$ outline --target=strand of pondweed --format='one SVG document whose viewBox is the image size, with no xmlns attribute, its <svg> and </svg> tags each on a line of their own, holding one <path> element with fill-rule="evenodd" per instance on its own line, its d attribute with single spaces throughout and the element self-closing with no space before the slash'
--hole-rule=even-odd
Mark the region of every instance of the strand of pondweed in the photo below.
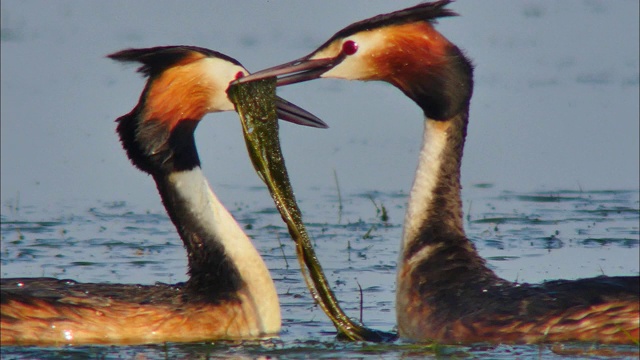
<svg viewBox="0 0 640 360">
<path fill-rule="evenodd" d="M 228 92 L 230 98 L 236 105 L 236 109 L 240 116 L 245 140 L 250 157 L 255 169 L 267 186 L 276 205 L 296 245 L 296 250 L 302 273 L 312 296 L 334 324 L 340 336 L 353 340 L 382 341 L 394 338 L 394 334 L 370 329 L 355 323 L 344 313 L 330 287 L 319 262 L 303 223 L 301 213 L 297 205 L 289 179 L 280 147 L 276 109 L 275 78 L 262 81 L 231 86 Z"/>
</svg>

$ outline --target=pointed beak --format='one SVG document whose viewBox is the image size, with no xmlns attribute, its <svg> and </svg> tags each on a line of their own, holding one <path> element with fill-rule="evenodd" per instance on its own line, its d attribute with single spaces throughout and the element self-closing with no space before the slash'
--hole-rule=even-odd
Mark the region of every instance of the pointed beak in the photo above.
<svg viewBox="0 0 640 360">
<path fill-rule="evenodd" d="M 273 77 L 277 77 L 277 86 L 283 86 L 316 79 L 342 61 L 345 58 L 341 56 L 335 58 L 317 59 L 310 59 L 310 55 L 302 58 L 270 68 L 256 72 L 235 81 L 239 83 L 243 83 Z"/>
<path fill-rule="evenodd" d="M 328 128 L 328 125 L 319 118 L 294 104 L 287 101 L 280 97 L 276 97 L 276 110 L 278 118 L 290 122 L 300 125 L 318 128 Z"/>
<path fill-rule="evenodd" d="M 318 78 L 344 59 L 340 56 L 335 58 L 317 59 L 310 59 L 310 55 L 300 59 L 270 68 L 253 73 L 235 80 L 232 84 L 239 83 L 244 83 L 276 77 L 277 79 L 276 86 L 283 86 L 311 80 Z M 328 125 L 318 118 L 305 110 L 279 97 L 277 99 L 277 112 L 280 119 L 301 125 L 319 128 L 328 128 Z"/>
</svg>

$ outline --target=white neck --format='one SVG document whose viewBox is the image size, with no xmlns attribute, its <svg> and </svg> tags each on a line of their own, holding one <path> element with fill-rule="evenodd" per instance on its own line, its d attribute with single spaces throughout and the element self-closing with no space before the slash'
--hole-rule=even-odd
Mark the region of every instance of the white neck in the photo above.
<svg viewBox="0 0 640 360">
<path fill-rule="evenodd" d="M 168 184 L 174 188 L 176 193 L 186 205 L 185 207 L 191 212 L 187 214 L 206 231 L 214 236 L 210 237 L 221 242 L 227 256 L 238 270 L 246 286 L 246 297 L 249 301 L 246 305 L 252 307 L 262 321 L 265 333 L 274 333 L 280 329 L 281 320 L 279 304 L 276 289 L 267 267 L 255 247 L 236 221 L 216 196 L 210 187 L 200 168 L 196 166 L 193 170 L 171 173 L 168 177 Z"/>
<path fill-rule="evenodd" d="M 440 173 L 442 158 L 442 154 L 447 144 L 447 135 L 448 123 L 425 119 L 424 126 L 423 140 L 414 180 L 410 194 L 404 224 L 399 264 L 403 264 L 403 251 L 409 244 L 413 240 L 418 236 L 421 226 L 425 223 L 430 211 L 432 204 L 433 192 L 437 184 Z M 427 247 L 422 251 L 429 251 Z"/>
</svg>

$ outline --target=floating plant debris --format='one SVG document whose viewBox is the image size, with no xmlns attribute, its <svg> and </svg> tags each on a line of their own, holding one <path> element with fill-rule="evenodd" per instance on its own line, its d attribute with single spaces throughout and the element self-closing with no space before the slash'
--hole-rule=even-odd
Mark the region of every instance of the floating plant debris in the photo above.
<svg viewBox="0 0 640 360">
<path fill-rule="evenodd" d="M 319 262 L 303 223 L 301 213 L 297 205 L 288 176 L 281 150 L 279 139 L 279 129 L 276 111 L 276 79 L 267 79 L 259 81 L 232 85 L 228 91 L 229 97 L 235 105 L 241 120 L 245 140 L 250 157 L 255 169 L 268 188 L 277 208 L 288 227 L 289 232 L 296 245 L 296 251 L 303 276 L 312 296 L 335 325 L 339 336 L 350 340 L 383 341 L 395 339 L 396 334 L 370 329 L 355 323 L 341 309 L 330 287 Z"/>
</svg>

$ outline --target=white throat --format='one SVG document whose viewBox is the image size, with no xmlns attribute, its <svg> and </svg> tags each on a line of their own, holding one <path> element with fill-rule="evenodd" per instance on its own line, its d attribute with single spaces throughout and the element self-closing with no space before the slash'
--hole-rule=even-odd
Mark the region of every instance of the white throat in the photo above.
<svg viewBox="0 0 640 360">
<path fill-rule="evenodd" d="M 432 204 L 433 193 L 438 180 L 442 159 L 442 155 L 447 143 L 447 130 L 449 126 L 448 122 L 443 122 L 425 119 L 423 140 L 414 181 L 409 197 L 408 205 L 405 217 L 400 255 L 402 264 L 403 249 L 405 249 L 412 240 L 416 238 L 420 230 L 420 226 L 424 224 Z"/>
<path fill-rule="evenodd" d="M 250 305 L 262 321 L 265 333 L 273 333 L 279 331 L 281 322 L 280 309 L 276 289 L 267 267 L 255 247 L 236 221 L 212 191 L 200 168 L 196 166 L 193 170 L 171 173 L 168 178 L 169 183 L 173 186 L 177 194 L 185 201 L 190 212 L 189 216 L 193 219 L 209 233 L 215 235 L 214 239 L 219 239 L 223 246 L 227 256 L 237 268 L 246 286 Z"/>
</svg>

